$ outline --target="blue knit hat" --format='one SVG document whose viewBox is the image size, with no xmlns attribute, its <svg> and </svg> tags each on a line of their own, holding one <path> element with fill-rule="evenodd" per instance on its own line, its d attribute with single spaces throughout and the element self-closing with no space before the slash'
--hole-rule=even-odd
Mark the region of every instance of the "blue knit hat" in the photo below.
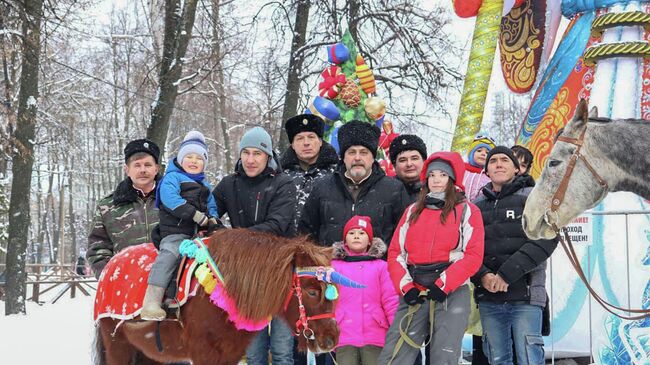
<svg viewBox="0 0 650 365">
<path fill-rule="evenodd" d="M 180 146 L 176 160 L 181 165 L 183 160 L 188 154 L 195 153 L 201 156 L 207 165 L 208 159 L 207 146 L 205 142 L 205 137 L 201 132 L 193 130 L 187 133 L 183 141 Z"/>
<path fill-rule="evenodd" d="M 494 148 L 496 144 L 494 140 L 490 136 L 477 135 L 470 145 L 468 151 L 468 158 L 467 160 L 470 165 L 477 167 L 484 167 L 478 165 L 474 159 L 474 154 L 478 149 L 483 147 L 487 149 L 488 153 Z"/>
<path fill-rule="evenodd" d="M 275 170 L 277 166 L 273 158 L 273 149 L 271 137 L 265 129 L 261 127 L 254 127 L 246 132 L 242 137 L 239 144 L 239 154 L 241 155 L 242 150 L 246 148 L 254 148 L 258 149 L 262 151 L 271 157 L 268 166 Z"/>
</svg>

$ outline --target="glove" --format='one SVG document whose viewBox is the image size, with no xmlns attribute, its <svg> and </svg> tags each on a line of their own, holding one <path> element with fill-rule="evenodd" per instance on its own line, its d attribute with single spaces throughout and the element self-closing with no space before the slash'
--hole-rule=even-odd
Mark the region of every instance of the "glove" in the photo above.
<svg viewBox="0 0 650 365">
<path fill-rule="evenodd" d="M 448 295 L 434 283 L 434 284 L 429 287 L 428 298 L 437 302 L 444 302 L 446 299 Z"/>
<path fill-rule="evenodd" d="M 424 297 L 420 297 L 420 290 L 417 288 L 411 288 L 410 290 L 405 293 L 404 298 L 405 302 L 410 306 L 424 302 Z"/>
<path fill-rule="evenodd" d="M 199 226 L 203 227 L 207 226 L 208 222 L 208 218 L 204 213 L 197 210 L 194 214 L 193 218 L 192 218 L 194 222 L 198 224 Z"/>
<path fill-rule="evenodd" d="M 209 236 L 218 230 L 226 228 L 221 221 L 214 217 L 212 217 L 208 219 L 207 230 L 206 235 Z"/>
</svg>

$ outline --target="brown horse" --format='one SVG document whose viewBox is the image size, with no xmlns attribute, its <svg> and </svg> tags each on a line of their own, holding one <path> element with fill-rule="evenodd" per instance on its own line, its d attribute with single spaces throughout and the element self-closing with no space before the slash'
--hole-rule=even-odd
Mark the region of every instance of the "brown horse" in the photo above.
<svg viewBox="0 0 650 365">
<path fill-rule="evenodd" d="M 210 254 L 224 276 L 224 287 L 234 300 L 240 313 L 253 321 L 280 315 L 295 331 L 302 351 L 324 352 L 333 349 L 338 340 L 338 328 L 333 315 L 335 302 L 325 299 L 326 284 L 314 277 L 295 275 L 296 268 L 305 267 L 326 267 L 330 265 L 331 250 L 316 246 L 304 238 L 287 239 L 268 234 L 239 229 L 229 230 L 224 229 L 214 234 L 210 239 Z M 225 312 L 210 302 L 208 294 L 201 289 L 180 308 L 180 321 L 147 322 L 143 321 L 128 321 L 120 325 L 117 319 L 103 318 L 98 321 L 95 360 L 96 364 L 122 365 L 131 364 L 159 364 L 191 361 L 193 365 L 237 364 L 256 333 L 236 329 Z M 304 311 L 299 310 L 299 304 L 304 305 Z"/>
</svg>

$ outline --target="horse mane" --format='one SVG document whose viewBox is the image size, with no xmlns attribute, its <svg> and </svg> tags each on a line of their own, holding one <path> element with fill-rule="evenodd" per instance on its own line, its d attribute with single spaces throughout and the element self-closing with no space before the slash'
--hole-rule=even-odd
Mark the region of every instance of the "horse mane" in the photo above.
<svg viewBox="0 0 650 365">
<path fill-rule="evenodd" d="M 292 274 L 295 265 L 304 265 L 329 266 L 330 258 L 327 251 L 313 244 L 305 237 L 294 238 L 290 239 L 262 232 L 258 232 L 245 229 L 223 229 L 211 236 L 209 250 L 212 257 L 223 275 L 226 292 L 233 298 L 240 313 L 247 318 L 254 321 L 262 320 L 281 311 L 292 284 Z M 302 255 L 306 256 L 308 262 L 298 262 L 303 260 Z"/>
</svg>

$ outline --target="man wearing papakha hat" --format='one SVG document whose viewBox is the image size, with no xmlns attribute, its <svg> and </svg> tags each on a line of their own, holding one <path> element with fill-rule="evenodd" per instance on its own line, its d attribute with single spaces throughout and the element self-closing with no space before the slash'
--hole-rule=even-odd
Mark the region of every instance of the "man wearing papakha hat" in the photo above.
<svg viewBox="0 0 650 365">
<path fill-rule="evenodd" d="M 340 239 L 345 224 L 353 215 L 363 215 L 371 217 L 374 233 L 386 242 L 390 242 L 394 230 L 408 202 L 408 196 L 404 187 L 399 181 L 386 176 L 375 159 L 381 131 L 373 124 L 354 120 L 345 124 L 339 129 L 338 138 L 341 159 L 334 173 L 317 181 L 305 205 L 299 224 L 299 232 L 309 234 L 322 245 L 329 246 Z"/>
<path fill-rule="evenodd" d="M 415 135 L 403 134 L 398 136 L 391 142 L 389 150 L 390 152 L 390 159 L 396 174 L 396 179 L 403 183 L 409 197 L 408 204 L 414 203 L 417 199 L 421 189 L 420 173 L 427 156 L 427 149 L 423 140 Z"/>
<path fill-rule="evenodd" d="M 312 114 L 301 114 L 288 119 L 285 124 L 285 129 L 291 145 L 282 155 L 281 162 L 284 172 L 292 178 L 297 188 L 297 196 L 293 228 L 297 229 L 301 211 L 313 187 L 315 181 L 334 172 L 338 161 L 338 156 L 334 148 L 328 142 L 323 141 L 324 127 L 324 119 Z"/>
<path fill-rule="evenodd" d="M 152 141 L 145 139 L 138 139 L 129 142 L 124 149 L 124 156 L 125 160 L 124 171 L 127 177 L 119 183 L 113 193 L 97 202 L 93 226 L 88 238 L 88 248 L 86 252 L 86 257 L 97 279 L 107 262 L 117 253 L 127 247 L 151 241 L 151 232 L 159 222 L 158 211 L 155 207 L 155 200 L 156 183 L 159 178 L 159 147 Z"/>
<path fill-rule="evenodd" d="M 228 213 L 232 228 L 246 228 L 287 237 L 292 235 L 292 226 L 295 206 L 296 188 L 291 178 L 283 173 L 273 150 L 271 138 L 267 131 L 260 127 L 254 127 L 245 133 L 239 143 L 239 156 L 234 173 L 224 177 L 213 191 L 220 216 Z M 274 317 L 270 324 L 271 332 L 267 326 L 257 334 L 247 349 L 246 354 L 248 364 L 268 364 L 268 351 L 272 354 L 274 364 L 293 364 L 293 345 L 294 341 L 292 330 L 279 318 Z"/>
</svg>

